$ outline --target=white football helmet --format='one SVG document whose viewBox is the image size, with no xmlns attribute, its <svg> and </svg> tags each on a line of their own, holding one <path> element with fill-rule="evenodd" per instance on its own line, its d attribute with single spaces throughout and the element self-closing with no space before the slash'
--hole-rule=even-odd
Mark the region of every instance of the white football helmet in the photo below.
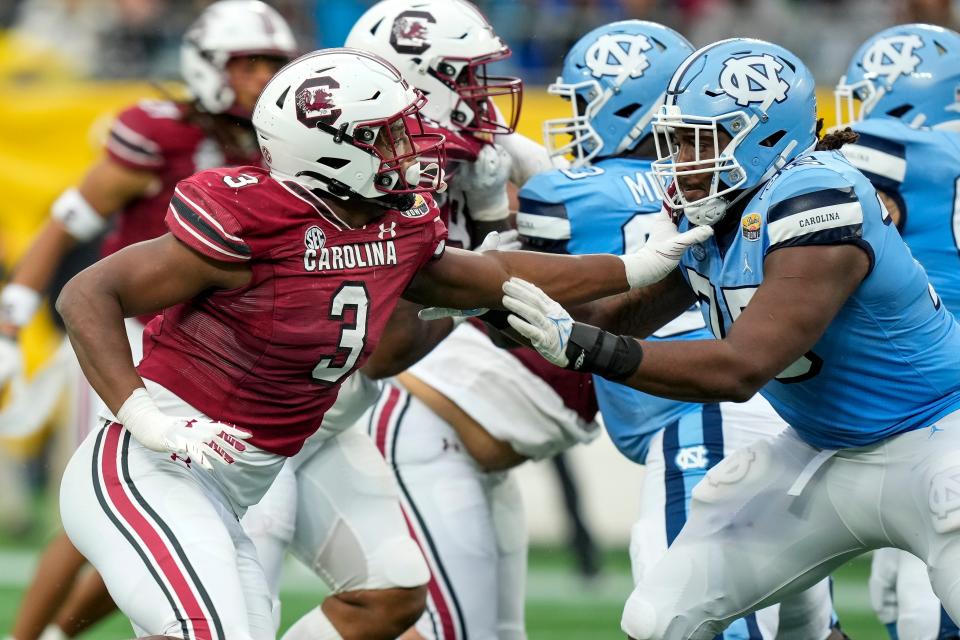
<svg viewBox="0 0 960 640">
<path fill-rule="evenodd" d="M 341 48 L 315 51 L 293 61 L 278 72 L 266 86 L 255 107 L 252 119 L 265 161 L 274 177 L 280 180 L 292 180 L 309 189 L 321 189 L 343 200 L 352 198 L 377 199 L 388 206 L 402 208 L 402 203 L 413 201 L 410 194 L 435 190 L 442 186 L 443 147 L 444 135 L 424 133 L 419 113 L 426 100 L 422 92 L 410 86 L 392 65 L 373 54 L 358 50 Z"/>
<path fill-rule="evenodd" d="M 233 106 L 236 97 L 226 75 L 226 65 L 231 58 L 252 55 L 272 56 L 289 60 L 297 54 L 295 39 L 287 23 L 276 10 L 259 0 L 221 0 L 210 5 L 187 30 L 181 48 L 181 74 L 195 98 L 205 110 L 211 113 L 223 113 Z"/>
<path fill-rule="evenodd" d="M 383 0 L 372 7 L 357 21 L 347 38 L 346 46 L 373 52 L 395 65 L 429 100 L 423 112 L 426 116 L 444 127 L 503 134 L 512 133 L 516 128 L 522 96 L 522 83 L 519 78 L 489 76 L 485 65 L 510 57 L 510 49 L 494 32 L 492 26 L 473 4 L 464 0 Z M 499 116 L 491 101 L 496 95 L 509 97 L 509 108 Z"/>
</svg>

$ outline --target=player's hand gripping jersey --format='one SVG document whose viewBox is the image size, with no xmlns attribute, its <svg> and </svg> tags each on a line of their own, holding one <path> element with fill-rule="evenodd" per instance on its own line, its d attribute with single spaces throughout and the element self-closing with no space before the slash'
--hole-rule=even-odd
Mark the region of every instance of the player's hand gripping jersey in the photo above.
<svg viewBox="0 0 960 640">
<path fill-rule="evenodd" d="M 763 260 L 772 251 L 787 247 L 844 244 L 860 245 L 870 258 L 870 271 L 810 351 L 760 390 L 782 417 L 812 446 L 829 449 L 865 446 L 891 436 L 929 425 L 960 407 L 960 327 L 946 311 L 923 270 L 906 247 L 869 181 L 837 152 L 816 152 L 798 157 L 764 185 L 747 203 L 739 223 L 728 233 L 687 250 L 681 262 L 682 273 L 702 301 L 702 314 L 717 337 L 723 337 L 763 281 Z M 690 226 L 685 218 L 680 229 Z"/>
<path fill-rule="evenodd" d="M 157 186 L 149 195 L 134 201 L 115 217 L 115 225 L 102 245 L 102 255 L 109 255 L 128 245 L 158 237 L 167 231 L 163 221 L 163 213 L 170 201 L 177 182 L 199 171 L 222 166 L 245 165 L 260 165 L 261 157 L 249 123 L 238 119 L 235 128 L 242 127 L 248 130 L 249 140 L 244 150 L 237 148 L 225 155 L 220 146 L 200 125 L 196 118 L 204 116 L 190 117 L 191 106 L 167 101 L 146 100 L 121 112 L 113 124 L 106 145 L 106 152 L 111 159 L 131 169 L 150 171 L 157 176 Z"/>
<path fill-rule="evenodd" d="M 521 189 L 517 224 L 524 241 L 533 248 L 549 252 L 577 254 L 604 253 L 624 254 L 637 251 L 646 242 L 654 216 L 659 213 L 661 206 L 647 160 L 619 158 L 608 158 L 580 170 L 554 170 L 534 176 Z M 598 401 L 607 431 L 620 451 L 634 462 L 644 463 L 652 435 L 680 417 L 699 411 L 700 405 L 659 398 L 595 376 L 594 380 Z M 650 339 L 694 340 L 712 337 L 695 306 L 656 332 Z"/>
<path fill-rule="evenodd" d="M 420 268 L 443 251 L 446 231 L 431 197 L 418 194 L 414 207 L 406 211 L 387 211 L 381 218 L 360 228 L 349 228 L 319 199 L 295 183 L 274 181 L 266 171 L 251 166 L 202 172 L 178 184 L 165 221 L 173 234 L 193 249 L 214 260 L 249 264 L 253 279 L 241 289 L 214 292 L 168 309 L 147 327 L 141 376 L 159 383 L 215 420 L 233 423 L 253 432 L 250 442 L 261 449 L 287 456 L 297 453 L 305 439 L 319 427 L 324 414 L 336 399 L 339 383 L 363 363 L 376 346 L 396 301 Z"/>
<path fill-rule="evenodd" d="M 863 120 L 851 126 L 860 135 L 856 143 L 843 145 L 842 151 L 846 158 L 866 175 L 877 188 L 891 197 L 900 209 L 898 228 L 917 260 L 921 263 L 948 310 L 955 314 L 960 313 L 960 210 L 955 193 L 960 180 L 960 136 L 951 131 L 913 128 L 898 119 L 882 117 Z"/>
</svg>

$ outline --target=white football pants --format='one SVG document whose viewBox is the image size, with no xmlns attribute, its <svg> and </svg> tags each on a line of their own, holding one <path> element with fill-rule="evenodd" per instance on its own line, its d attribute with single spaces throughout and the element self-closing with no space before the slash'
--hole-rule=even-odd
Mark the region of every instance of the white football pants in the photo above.
<svg viewBox="0 0 960 640">
<path fill-rule="evenodd" d="M 930 427 L 902 434 L 868 447 L 825 452 L 804 443 L 791 428 L 773 438 L 760 440 L 732 454 L 711 470 L 693 491 L 688 522 L 662 559 L 650 568 L 627 602 L 622 622 L 623 630 L 638 640 L 662 639 L 709 640 L 736 619 L 812 586 L 845 562 L 869 550 L 889 546 L 909 551 L 927 563 L 933 589 L 951 616 L 960 617 L 960 492 L 953 490 L 960 484 L 960 412 L 953 413 Z"/>
<path fill-rule="evenodd" d="M 630 555 L 635 583 L 639 584 L 646 573 L 664 555 L 687 521 L 692 493 L 703 477 L 727 455 L 757 440 L 772 437 L 787 427 L 766 400 L 758 395 L 745 403 L 704 404 L 701 411 L 687 415 L 668 425 L 651 439 L 641 497 L 640 517 L 631 531 Z M 833 614 L 828 580 L 824 580 L 809 590 L 783 603 L 771 605 L 732 622 L 720 636 L 724 640 L 821 640 L 829 635 Z"/>
<path fill-rule="evenodd" d="M 382 395 L 368 417 L 367 424 L 374 441 L 386 459 L 399 485 L 403 512 L 407 525 L 426 557 L 430 570 L 427 610 L 415 627 L 423 637 L 435 640 L 524 640 L 524 613 L 527 543 L 526 524 L 520 492 L 509 472 L 488 473 L 482 470 L 467 452 L 453 428 L 403 388 L 387 382 Z"/>
</svg>

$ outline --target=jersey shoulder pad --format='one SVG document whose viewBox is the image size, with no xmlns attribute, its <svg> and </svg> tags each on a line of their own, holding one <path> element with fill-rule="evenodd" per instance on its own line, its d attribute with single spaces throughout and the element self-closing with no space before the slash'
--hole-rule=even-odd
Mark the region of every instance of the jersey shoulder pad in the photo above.
<svg viewBox="0 0 960 640">
<path fill-rule="evenodd" d="M 571 226 L 569 218 L 564 183 L 566 179 L 559 170 L 551 170 L 532 176 L 521 188 L 518 195 L 519 204 L 517 216 L 517 228 L 525 243 L 536 250 L 554 253 L 566 253 L 566 243 L 571 237 Z"/>
<path fill-rule="evenodd" d="M 169 155 L 177 149 L 195 144 L 204 135 L 200 128 L 184 119 L 185 105 L 169 101 L 145 100 L 122 111 L 112 125 L 106 144 L 106 151 L 112 158 L 125 165 L 140 169 L 155 170 L 165 165 Z"/>
<path fill-rule="evenodd" d="M 905 137 L 913 130 L 897 120 L 877 119 L 855 123 L 852 128 L 859 136 L 855 142 L 843 145 L 840 151 L 849 162 L 860 170 L 880 188 L 895 189 L 904 181 L 907 170 L 907 161 L 908 145 Z"/>
<path fill-rule="evenodd" d="M 816 152 L 797 159 L 772 179 L 758 196 L 767 201 L 764 226 L 768 240 L 768 251 L 787 246 L 839 244 L 859 241 L 863 234 L 864 211 L 860 193 L 865 189 L 874 196 L 873 206 L 879 207 L 879 202 L 867 180 L 835 152 Z M 747 205 L 747 215 L 754 210 L 755 201 Z"/>
<path fill-rule="evenodd" d="M 253 167 L 202 171 L 178 183 L 175 189 L 166 217 L 167 226 L 176 237 L 196 251 L 211 258 L 227 262 L 244 262 L 250 260 L 253 253 L 245 237 L 249 233 L 255 233 L 257 221 L 268 217 L 257 215 L 257 211 L 270 211 L 275 207 L 276 194 L 269 193 L 272 181 L 266 171 Z"/>
</svg>

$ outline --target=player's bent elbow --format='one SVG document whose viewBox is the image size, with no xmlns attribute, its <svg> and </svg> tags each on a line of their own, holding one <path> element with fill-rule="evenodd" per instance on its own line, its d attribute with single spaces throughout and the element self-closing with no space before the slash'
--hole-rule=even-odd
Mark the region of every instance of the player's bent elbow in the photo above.
<svg viewBox="0 0 960 640">
<path fill-rule="evenodd" d="M 406 367 L 397 367 L 394 362 L 384 359 L 380 359 L 372 356 L 363 366 L 361 370 L 363 374 L 372 380 L 380 380 L 394 376 L 405 370 Z"/>
<path fill-rule="evenodd" d="M 82 285 L 77 282 L 79 276 L 75 276 L 63 287 L 55 303 L 55 308 L 62 318 L 65 324 L 68 328 L 72 326 L 75 314 L 80 305 L 79 301 L 83 298 L 83 294 L 81 293 Z"/>
<path fill-rule="evenodd" d="M 729 385 L 725 392 L 725 397 L 723 400 L 739 403 L 748 402 L 762 388 L 769 378 L 760 372 L 751 370 L 744 370 L 735 375 L 730 376 L 729 381 Z"/>
<path fill-rule="evenodd" d="M 731 388 L 722 400 L 737 403 L 741 403 L 746 402 L 752 398 L 759 389 L 759 387 L 754 387 L 753 385 L 743 384 L 737 384 Z"/>
</svg>

